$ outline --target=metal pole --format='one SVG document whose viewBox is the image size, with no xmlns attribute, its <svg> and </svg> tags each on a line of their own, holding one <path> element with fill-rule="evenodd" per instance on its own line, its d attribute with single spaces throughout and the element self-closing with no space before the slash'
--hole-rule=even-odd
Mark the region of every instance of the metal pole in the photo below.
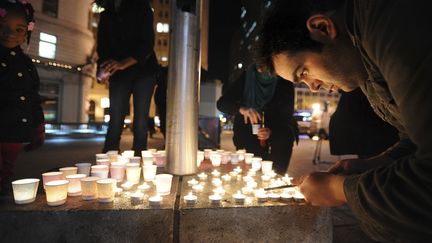
<svg viewBox="0 0 432 243">
<path fill-rule="evenodd" d="M 171 2 L 171 33 L 170 42 L 169 65 L 167 99 L 167 127 L 166 138 L 167 166 L 168 172 L 177 175 L 185 175 L 197 173 L 197 165 L 196 161 L 198 146 L 198 96 L 200 73 L 200 22 L 201 0 L 177 0 Z"/>
</svg>

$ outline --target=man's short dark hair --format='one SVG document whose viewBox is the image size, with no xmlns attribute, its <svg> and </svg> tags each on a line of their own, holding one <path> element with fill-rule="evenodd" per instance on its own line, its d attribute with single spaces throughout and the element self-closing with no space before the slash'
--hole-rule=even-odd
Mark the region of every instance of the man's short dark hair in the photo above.
<svg viewBox="0 0 432 243">
<path fill-rule="evenodd" d="M 309 32 L 306 26 L 307 19 L 313 14 L 320 13 L 324 13 L 338 8 L 344 4 L 345 0 L 277 0 L 271 10 L 267 13 L 262 25 L 259 41 L 256 48 L 255 58 L 256 63 L 262 66 L 270 73 L 274 74 L 274 69 L 272 60 L 272 56 L 282 53 L 296 54 L 294 53 L 307 50 L 320 52 L 322 49 L 323 45 L 315 40 L 311 39 Z"/>
</svg>

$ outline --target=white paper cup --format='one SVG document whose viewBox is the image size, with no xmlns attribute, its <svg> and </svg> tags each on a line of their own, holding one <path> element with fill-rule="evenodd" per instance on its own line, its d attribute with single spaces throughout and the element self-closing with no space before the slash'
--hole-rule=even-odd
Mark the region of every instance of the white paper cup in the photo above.
<svg viewBox="0 0 432 243">
<path fill-rule="evenodd" d="M 90 175 L 91 163 L 78 163 L 74 165 L 78 168 L 77 170 L 77 174 L 86 174 L 84 175 L 88 176 Z"/>
<path fill-rule="evenodd" d="M 272 170 L 273 161 L 261 161 L 261 170 L 263 174 L 269 174 Z"/>
<path fill-rule="evenodd" d="M 97 181 L 97 183 L 98 201 L 102 203 L 108 203 L 113 201 L 115 196 L 115 190 L 117 181 L 114 179 L 101 179 Z"/>
<path fill-rule="evenodd" d="M 123 181 L 124 179 L 126 169 L 125 164 L 126 163 L 118 162 L 113 162 L 112 164 L 111 162 L 110 172 L 111 178 L 115 179 L 119 182 Z"/>
<path fill-rule="evenodd" d="M 42 174 L 43 185 L 45 189 L 45 184 L 51 181 L 58 180 L 62 180 L 64 179 L 63 174 L 62 172 L 47 172 Z"/>
<path fill-rule="evenodd" d="M 36 198 L 37 190 L 40 179 L 31 178 L 29 179 L 24 179 L 13 181 L 12 184 L 14 200 L 16 204 L 28 204 L 34 202 Z"/>
<path fill-rule="evenodd" d="M 95 177 L 87 177 L 80 180 L 81 184 L 81 193 L 83 200 L 87 200 L 85 201 L 97 199 L 97 181 L 101 178 Z"/>
<path fill-rule="evenodd" d="M 252 124 L 252 134 L 257 135 L 258 134 L 258 130 L 261 128 L 261 124 Z"/>
<path fill-rule="evenodd" d="M 158 194 L 163 195 L 168 195 L 170 194 L 172 181 L 173 175 L 169 174 L 158 174 L 160 175 L 156 175 L 156 190 Z"/>
<path fill-rule="evenodd" d="M 74 174 L 76 175 L 72 175 L 66 176 L 66 180 L 70 181 L 69 182 L 68 187 L 68 196 L 80 196 L 81 194 L 81 179 L 85 178 L 87 176 L 84 174 Z"/>
<path fill-rule="evenodd" d="M 231 153 L 230 160 L 232 165 L 233 164 L 238 164 L 239 162 L 239 154 L 235 153 Z"/>
<path fill-rule="evenodd" d="M 67 200 L 68 188 L 69 181 L 67 180 L 53 180 L 55 181 L 50 181 L 45 184 L 46 199 L 47 201 L 48 206 L 59 206 L 65 204 L 66 200 Z"/>
<path fill-rule="evenodd" d="M 64 178 L 69 175 L 77 174 L 77 172 L 78 168 L 76 167 L 62 167 L 64 168 L 60 168 L 59 171 L 63 173 Z"/>
<path fill-rule="evenodd" d="M 143 168 L 143 173 L 144 181 L 149 182 L 147 181 L 152 181 L 154 180 L 156 175 L 157 167 L 156 165 L 145 165 L 141 168 Z"/>
<path fill-rule="evenodd" d="M 250 160 L 252 160 L 251 163 L 251 169 L 255 171 L 257 171 L 261 169 L 261 164 L 262 158 L 258 157 L 254 157 Z"/>
<path fill-rule="evenodd" d="M 139 184 L 140 180 L 141 172 L 141 168 L 139 164 L 133 163 L 130 163 L 126 164 L 126 177 L 127 181 L 132 183 L 135 184 Z"/>
</svg>

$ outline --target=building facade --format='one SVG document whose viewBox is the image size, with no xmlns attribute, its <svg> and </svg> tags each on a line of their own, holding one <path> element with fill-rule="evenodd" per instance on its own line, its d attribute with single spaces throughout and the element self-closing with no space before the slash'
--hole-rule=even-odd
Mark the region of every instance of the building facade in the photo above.
<svg viewBox="0 0 432 243">
<path fill-rule="evenodd" d="M 93 79 L 93 68 L 88 65 L 94 45 L 94 37 L 89 26 L 89 13 L 92 0 L 77 0 L 73 1 L 65 0 L 32 0 L 32 4 L 35 10 L 35 16 L 36 24 L 29 46 L 23 46 L 27 53 L 33 60 L 37 68 L 41 81 L 40 91 L 43 101 L 44 114 L 48 123 L 71 123 L 84 122 L 86 118 L 86 111 L 88 107 L 86 100 L 87 95 Z"/>
</svg>

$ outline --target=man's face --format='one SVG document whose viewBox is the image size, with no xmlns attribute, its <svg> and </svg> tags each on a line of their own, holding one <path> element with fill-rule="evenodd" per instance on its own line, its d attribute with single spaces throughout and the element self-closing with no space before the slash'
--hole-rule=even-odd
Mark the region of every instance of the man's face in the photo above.
<svg viewBox="0 0 432 243">
<path fill-rule="evenodd" d="M 343 61 L 343 57 L 334 58 L 336 56 L 320 53 L 307 51 L 303 51 L 293 55 L 284 53 L 278 54 L 273 56 L 273 63 L 275 71 L 278 75 L 287 80 L 289 80 L 295 83 L 303 82 L 307 84 L 311 91 L 317 92 L 321 88 L 331 91 L 336 91 L 338 88 L 348 92 L 353 90 L 359 86 L 360 81 L 354 77 L 358 76 L 354 74 L 350 74 L 350 71 L 346 71 Z"/>
</svg>

